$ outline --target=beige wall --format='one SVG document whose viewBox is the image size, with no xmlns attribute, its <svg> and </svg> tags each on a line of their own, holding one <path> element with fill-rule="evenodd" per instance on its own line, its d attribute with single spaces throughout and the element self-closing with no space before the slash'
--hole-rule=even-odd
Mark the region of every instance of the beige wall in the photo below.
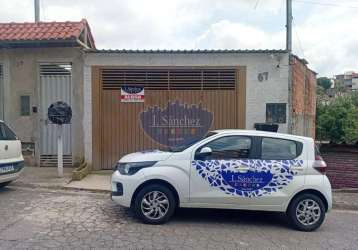
<svg viewBox="0 0 358 250">
<path fill-rule="evenodd" d="M 83 125 L 86 132 L 84 140 L 85 148 L 85 158 L 88 163 L 92 163 L 92 96 L 93 91 L 91 86 L 92 80 L 92 75 L 91 66 L 134 66 L 138 67 L 147 66 L 156 67 L 179 66 L 208 67 L 227 66 L 246 66 L 246 129 L 254 129 L 254 124 L 258 122 L 266 122 L 266 103 L 288 103 L 288 53 L 220 53 L 151 53 L 87 53 L 85 57 L 84 80 L 84 106 L 85 112 Z M 288 128 L 287 123 L 279 124 L 279 132 L 288 133 Z M 262 82 L 258 80 L 258 74 L 268 72 L 268 79 Z M 290 115 L 287 108 L 287 117 Z M 92 167 L 96 169 L 97 165 Z"/>
<path fill-rule="evenodd" d="M 5 103 L 5 121 L 13 128 L 20 139 L 24 142 L 30 142 L 35 143 L 35 152 L 39 153 L 39 142 L 40 130 L 39 123 L 40 116 L 39 77 L 38 71 L 40 62 L 68 62 L 72 63 L 72 107 L 73 111 L 72 128 L 72 153 L 76 162 L 83 154 L 83 132 L 82 128 L 83 108 L 83 62 L 82 51 L 77 48 L 27 48 L 25 49 L 4 49 L 0 50 L 0 63 L 4 65 L 4 81 Z M 31 95 L 31 106 L 37 106 L 39 110 L 37 114 L 31 112 L 31 116 L 20 117 L 20 95 Z M 37 162 L 38 154 L 35 158 L 35 163 L 39 163 Z"/>
</svg>

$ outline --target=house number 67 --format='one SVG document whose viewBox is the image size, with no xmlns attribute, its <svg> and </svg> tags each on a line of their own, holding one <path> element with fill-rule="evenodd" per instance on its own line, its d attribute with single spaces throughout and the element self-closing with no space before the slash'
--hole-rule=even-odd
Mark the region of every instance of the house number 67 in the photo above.
<svg viewBox="0 0 358 250">
<path fill-rule="evenodd" d="M 267 72 L 263 72 L 258 74 L 258 80 L 261 82 L 269 80 L 268 79 L 268 77 L 269 73 Z"/>
</svg>

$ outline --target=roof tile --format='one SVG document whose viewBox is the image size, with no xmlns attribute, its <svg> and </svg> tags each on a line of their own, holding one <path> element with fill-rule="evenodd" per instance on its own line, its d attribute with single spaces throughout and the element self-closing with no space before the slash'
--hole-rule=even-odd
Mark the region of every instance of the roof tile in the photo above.
<svg viewBox="0 0 358 250">
<path fill-rule="evenodd" d="M 69 39 L 78 38 L 83 29 L 87 25 L 87 21 L 84 19 L 79 22 L 55 22 L 21 23 L 0 23 L 0 42 L 15 41 L 20 41 L 29 40 L 33 41 L 54 40 L 65 40 Z"/>
</svg>

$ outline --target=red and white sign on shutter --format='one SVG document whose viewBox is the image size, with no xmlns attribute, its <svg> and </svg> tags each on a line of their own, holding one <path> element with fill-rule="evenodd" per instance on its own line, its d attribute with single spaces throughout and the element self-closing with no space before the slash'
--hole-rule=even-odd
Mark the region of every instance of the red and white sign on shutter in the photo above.
<svg viewBox="0 0 358 250">
<path fill-rule="evenodd" d="M 134 86 L 122 86 L 121 89 L 121 102 L 144 102 L 144 87 Z"/>
</svg>

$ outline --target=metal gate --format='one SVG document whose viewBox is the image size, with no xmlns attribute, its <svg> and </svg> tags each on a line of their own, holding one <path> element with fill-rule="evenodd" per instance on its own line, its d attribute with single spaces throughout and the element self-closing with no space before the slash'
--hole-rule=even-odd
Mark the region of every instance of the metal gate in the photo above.
<svg viewBox="0 0 358 250">
<path fill-rule="evenodd" d="M 4 120 L 4 86 L 3 67 L 0 63 L 0 120 Z"/>
<path fill-rule="evenodd" d="M 149 149 L 165 149 L 171 141 L 158 140 L 155 133 L 173 133 L 173 137 L 181 136 L 189 138 L 195 136 L 196 128 L 194 123 L 188 130 L 178 129 L 175 125 L 169 129 L 161 130 L 160 126 L 148 125 L 148 121 L 140 120 L 146 112 L 166 112 L 167 118 L 174 123 L 179 121 L 186 122 L 186 113 L 193 118 L 193 112 L 203 112 L 213 117 L 211 124 L 200 124 L 208 129 L 245 128 L 245 67 L 204 68 L 200 67 L 150 68 L 101 68 L 93 67 L 93 100 L 93 136 L 92 140 L 93 152 L 93 164 L 95 169 L 111 169 L 116 161 L 122 156 L 131 152 Z M 145 93 L 144 102 L 132 103 L 121 102 L 121 86 L 139 86 L 144 87 Z M 173 106 L 177 105 L 181 109 L 169 109 L 169 105 Z M 187 131 L 189 135 L 181 135 Z M 168 135 L 164 138 L 169 140 Z"/>
<path fill-rule="evenodd" d="M 40 64 L 40 75 L 41 117 L 40 124 L 41 128 L 40 153 L 40 166 L 57 166 L 57 125 L 53 124 L 48 120 L 47 113 L 48 107 L 53 103 L 57 101 L 63 101 L 71 105 L 71 64 Z M 66 123 L 63 127 L 63 153 L 64 165 L 72 165 L 71 136 L 71 125 Z"/>
</svg>

